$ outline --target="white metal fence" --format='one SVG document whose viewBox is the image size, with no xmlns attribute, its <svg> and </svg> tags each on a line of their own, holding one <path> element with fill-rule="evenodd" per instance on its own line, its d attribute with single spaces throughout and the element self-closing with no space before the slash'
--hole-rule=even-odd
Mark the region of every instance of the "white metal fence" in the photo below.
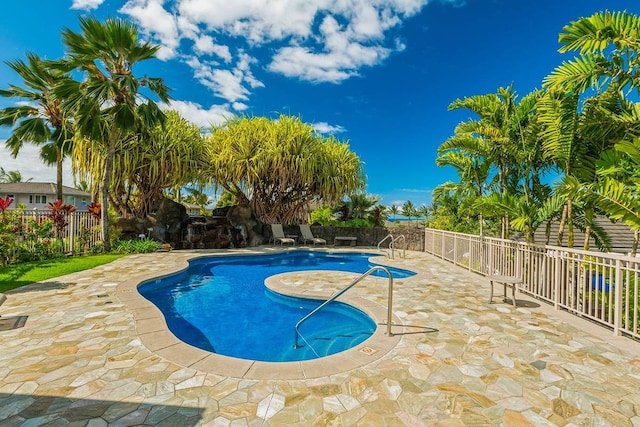
<svg viewBox="0 0 640 427">
<path fill-rule="evenodd" d="M 101 232 L 99 228 L 100 220 L 96 218 L 88 211 L 76 211 L 68 214 L 67 219 L 68 225 L 62 230 L 62 234 L 57 237 L 62 241 L 65 252 L 81 251 L 85 249 L 79 246 L 83 246 L 91 247 L 97 242 L 101 240 Z M 20 232 L 24 237 L 34 230 L 30 220 L 37 223 L 51 218 L 52 210 L 24 210 L 20 215 L 21 227 Z"/>
<path fill-rule="evenodd" d="M 523 284 L 518 286 L 518 290 L 534 298 L 581 317 L 586 318 L 611 329 L 616 334 L 640 338 L 640 328 L 639 321 L 640 259 L 621 254 L 595 252 L 485 237 L 432 229 L 425 229 L 425 251 L 478 274 L 522 275 Z"/>
</svg>

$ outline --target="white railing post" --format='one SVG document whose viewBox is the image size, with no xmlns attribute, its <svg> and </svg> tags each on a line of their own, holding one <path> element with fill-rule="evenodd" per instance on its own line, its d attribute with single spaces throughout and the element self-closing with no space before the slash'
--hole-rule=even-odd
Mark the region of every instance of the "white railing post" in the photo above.
<svg viewBox="0 0 640 427">
<path fill-rule="evenodd" d="M 623 262 L 619 259 L 616 260 L 615 281 L 614 293 L 615 305 L 613 331 L 614 335 L 621 335 L 620 330 L 623 326 L 622 323 L 623 318 L 622 313 L 622 306 L 623 308 L 622 300 L 623 288 L 622 266 L 621 263 Z M 635 305 L 638 301 L 637 295 L 635 295 L 634 308 L 638 309 Z M 603 283 L 603 289 L 606 285 Z"/>
<path fill-rule="evenodd" d="M 458 242 L 457 237 L 458 237 L 457 234 L 454 234 L 453 239 L 453 263 L 456 265 L 458 265 L 458 261 L 457 242 Z"/>
<path fill-rule="evenodd" d="M 554 308 L 557 309 L 559 308 L 559 291 L 561 280 L 561 259 L 557 251 L 552 251 L 556 254 L 553 258 L 555 275 L 554 273 L 554 280 L 553 284 L 554 288 L 554 296 L 553 300 Z"/>
<path fill-rule="evenodd" d="M 78 225 L 77 216 L 81 213 L 72 212 L 70 215 L 70 220 L 67 229 L 69 248 L 67 248 L 67 252 L 73 252 L 75 245 L 76 236 L 77 232 L 77 223 Z"/>
</svg>

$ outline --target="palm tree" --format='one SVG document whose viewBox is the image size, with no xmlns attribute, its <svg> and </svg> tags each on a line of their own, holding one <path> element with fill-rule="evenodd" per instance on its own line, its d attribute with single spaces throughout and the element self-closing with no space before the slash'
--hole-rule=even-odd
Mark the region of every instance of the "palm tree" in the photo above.
<svg viewBox="0 0 640 427">
<path fill-rule="evenodd" d="M 451 166 L 455 168 L 459 178 L 459 182 L 448 181 L 440 185 L 434 190 L 435 194 L 444 191 L 452 191 L 464 198 L 474 199 L 483 197 L 488 186 L 489 174 L 492 164 L 487 160 L 490 154 L 486 143 L 486 139 L 481 137 L 475 137 L 461 131 L 460 127 L 456 127 L 455 136 L 446 141 L 439 147 L 435 165 L 440 167 Z M 484 220 L 481 213 L 478 217 L 480 235 L 483 236 L 483 226 Z"/>
<path fill-rule="evenodd" d="M 424 204 L 423 204 L 418 207 L 416 212 L 417 216 L 423 218 L 423 222 L 427 220 L 429 216 L 430 212 L 430 210 L 428 206 Z"/>
<path fill-rule="evenodd" d="M 370 195 L 363 192 L 360 192 L 349 195 L 347 205 L 350 211 L 352 219 L 365 219 L 374 207 L 379 200 L 379 196 Z"/>
<path fill-rule="evenodd" d="M 57 179 L 57 199 L 62 200 L 63 159 L 70 151 L 70 136 L 69 125 L 62 107 L 62 102 L 53 95 L 52 91 L 55 86 L 69 77 L 64 72 L 54 69 L 34 54 L 28 53 L 26 63 L 19 60 L 7 63 L 22 79 L 25 87 L 10 85 L 8 90 L 0 90 L 0 96 L 23 99 L 30 101 L 29 105 L 23 105 L 8 107 L 0 110 L 0 125 L 6 125 L 15 126 L 11 135 L 6 141 L 6 145 L 11 151 L 13 158 L 17 156 L 26 141 L 42 146 L 40 156 L 48 164 L 56 163 Z"/>
<path fill-rule="evenodd" d="M 526 96 L 519 104 L 517 100 L 518 96 L 511 85 L 505 88 L 499 88 L 497 94 L 479 95 L 452 102 L 449 107 L 450 110 L 465 108 L 474 112 L 479 116 L 479 120 L 470 120 L 459 125 L 456 130 L 456 136 L 445 142 L 440 150 L 449 150 L 461 148 L 467 150 L 469 155 L 474 156 L 478 155 L 490 164 L 495 171 L 494 177 L 500 193 L 504 195 L 513 191 L 513 185 L 519 183 L 520 179 L 523 141 L 527 138 L 529 123 L 534 116 L 536 92 Z M 509 236 L 509 217 L 505 215 L 502 220 L 501 234 L 504 239 Z M 474 144 L 478 148 L 474 151 L 469 149 L 469 144 Z M 479 166 L 485 167 L 480 164 L 475 167 L 483 171 Z"/>
<path fill-rule="evenodd" d="M 605 87 L 610 83 L 614 83 L 621 88 L 630 88 L 640 90 L 640 44 L 638 40 L 638 28 L 640 28 L 640 17 L 628 12 L 615 12 L 603 11 L 570 23 L 563 28 L 558 40 L 562 45 L 559 50 L 560 54 L 577 50 L 581 54 L 572 60 L 564 62 L 545 78 L 545 86 L 551 89 L 583 93 L 592 88 Z"/>
<path fill-rule="evenodd" d="M 595 161 L 616 142 L 633 140 L 633 135 L 637 136 L 640 122 L 637 112 L 637 107 L 629 104 L 622 93 L 632 90 L 640 91 L 640 45 L 638 41 L 637 32 L 640 25 L 640 17 L 626 12 L 613 12 L 603 11 L 571 23 L 563 28 L 564 32 L 559 35 L 559 41 L 562 45 L 560 52 L 580 51 L 580 55 L 573 60 L 564 62 L 545 78 L 545 85 L 551 90 L 557 90 L 570 93 L 572 97 L 578 97 L 590 90 L 596 90 L 596 95 L 583 102 L 585 106 L 581 114 L 584 125 L 584 136 L 593 136 L 593 149 L 596 159 L 589 165 L 591 174 L 586 189 L 583 181 L 579 183 L 581 191 L 576 193 L 585 196 L 584 200 L 590 204 L 599 203 L 611 217 L 628 221 L 628 217 L 620 213 L 622 206 L 616 206 L 616 200 L 620 203 L 631 202 L 633 198 L 622 200 L 619 189 L 630 183 L 616 181 L 620 174 L 605 173 L 603 182 L 599 182 L 601 174 L 596 175 Z M 622 144 L 615 147 L 620 149 L 633 151 L 633 144 Z M 589 205 L 585 214 L 588 219 L 592 217 L 592 209 Z M 595 199 L 588 196 L 594 191 L 601 192 Z M 576 164 L 580 164 L 581 159 L 577 159 Z"/>
<path fill-rule="evenodd" d="M 413 202 L 410 201 L 406 201 L 402 206 L 402 214 L 408 218 L 408 222 L 410 225 L 411 218 L 414 216 L 416 211 Z"/>
<path fill-rule="evenodd" d="M 201 207 L 205 207 L 209 200 L 209 196 L 205 193 L 200 188 L 192 187 L 186 187 L 185 189 L 189 194 L 185 197 L 185 201 L 188 203 L 200 206 Z"/>
<path fill-rule="evenodd" d="M 143 86 L 165 103 L 169 101 L 168 89 L 160 78 L 136 77 L 133 72 L 137 63 L 154 58 L 160 47 L 139 40 L 138 31 L 132 23 L 118 19 L 107 19 L 103 24 L 94 18 L 80 17 L 81 32 L 75 32 L 66 27 L 62 34 L 64 43 L 68 49 L 67 58 L 58 65 L 66 71 L 81 71 L 84 75 L 85 81 L 67 80 L 56 86 L 56 93 L 73 115 L 77 130 L 76 138 L 91 141 L 94 151 L 104 155 L 104 166 L 100 184 L 102 231 L 105 250 L 110 250 L 108 208 L 114 158 L 119 147 L 124 141 L 151 128 L 166 119 L 154 101 L 144 96 L 140 90 Z"/>
<path fill-rule="evenodd" d="M 395 222 L 396 216 L 396 215 L 400 213 L 399 207 L 396 205 L 394 204 L 390 206 L 388 210 L 393 216 L 393 220 L 391 221 Z"/>
<path fill-rule="evenodd" d="M 24 180 L 21 173 L 17 170 L 7 171 L 4 168 L 0 167 L 0 183 L 12 183 L 29 182 L 34 178 L 31 178 Z"/>
<path fill-rule="evenodd" d="M 199 173 L 204 169 L 204 143 L 199 127 L 183 118 L 175 111 L 165 111 L 166 119 L 164 125 L 158 125 L 137 137 L 128 138 L 120 144 L 113 161 L 113 176 L 110 187 L 110 204 L 122 217 L 146 218 L 160 199 L 164 197 L 163 193 L 165 189 L 174 189 L 196 182 L 199 178 Z M 101 178 L 99 171 L 103 170 L 104 156 L 94 152 L 92 142 L 84 138 L 76 143 L 74 160 L 83 172 L 89 173 L 92 182 L 98 182 Z"/>
</svg>

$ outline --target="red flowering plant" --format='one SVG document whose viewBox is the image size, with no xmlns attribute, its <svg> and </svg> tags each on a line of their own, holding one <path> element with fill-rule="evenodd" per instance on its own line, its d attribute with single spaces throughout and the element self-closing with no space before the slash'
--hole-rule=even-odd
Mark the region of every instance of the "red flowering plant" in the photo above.
<svg viewBox="0 0 640 427">
<path fill-rule="evenodd" d="M 87 204 L 87 209 L 93 217 L 97 219 L 101 219 L 101 204 L 96 202 L 91 202 L 88 206 Z"/>
<path fill-rule="evenodd" d="M 61 199 L 56 201 L 48 204 L 48 209 L 52 210 L 50 216 L 56 229 L 58 236 L 62 236 L 63 231 L 68 225 L 68 215 L 76 210 L 74 206 L 69 204 L 65 204 Z"/>
<path fill-rule="evenodd" d="M 5 211 L 6 210 L 7 210 L 13 201 L 13 199 L 8 196 L 4 199 L 0 198 L 0 211 L 2 214 L 4 219 Z"/>
</svg>

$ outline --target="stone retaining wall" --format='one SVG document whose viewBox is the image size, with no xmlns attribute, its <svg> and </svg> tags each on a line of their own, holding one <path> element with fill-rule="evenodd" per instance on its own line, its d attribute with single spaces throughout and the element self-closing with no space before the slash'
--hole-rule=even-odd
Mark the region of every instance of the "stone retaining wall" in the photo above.
<svg viewBox="0 0 640 427">
<path fill-rule="evenodd" d="M 390 234 L 396 237 L 404 234 L 407 245 L 406 250 L 424 251 L 424 229 L 405 226 L 381 227 L 355 227 L 317 226 L 313 225 L 311 229 L 314 236 L 322 238 L 326 240 L 328 245 L 333 245 L 335 236 L 357 237 L 357 246 L 377 246 L 380 241 Z M 282 226 L 286 235 L 296 235 L 300 237 L 300 231 L 298 226 L 294 225 Z M 266 237 L 271 235 L 269 226 L 267 224 L 265 232 Z M 338 242 L 342 245 L 348 245 L 348 242 Z M 382 246 L 387 247 L 387 243 Z M 397 249 L 402 249 L 398 245 Z"/>
</svg>

